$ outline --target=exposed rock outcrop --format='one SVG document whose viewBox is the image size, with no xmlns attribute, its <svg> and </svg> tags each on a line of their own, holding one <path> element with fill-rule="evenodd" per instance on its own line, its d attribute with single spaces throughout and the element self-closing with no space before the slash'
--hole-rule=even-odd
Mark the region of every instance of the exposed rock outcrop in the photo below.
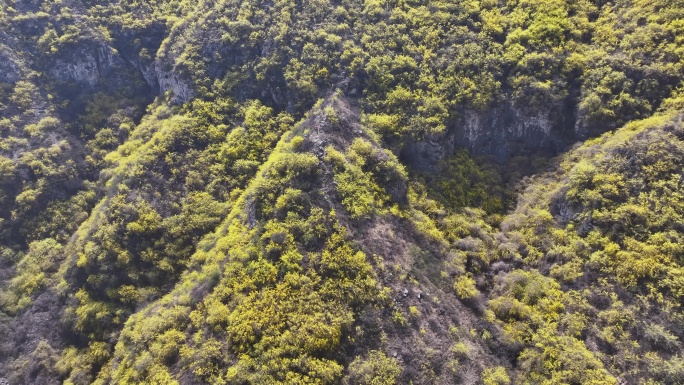
<svg viewBox="0 0 684 385">
<path fill-rule="evenodd" d="M 167 64 L 160 60 L 156 60 L 154 68 L 155 74 L 159 86 L 159 90 L 161 94 L 171 91 L 171 100 L 175 103 L 182 103 L 191 99 L 194 93 L 191 87 L 187 82 L 183 81 L 178 74 L 171 70 L 165 70 Z"/>
<path fill-rule="evenodd" d="M 576 123 L 576 113 L 572 103 L 551 105 L 536 109 L 523 108 L 507 101 L 482 111 L 466 110 L 451 123 L 444 135 L 431 137 L 410 144 L 403 149 L 402 157 L 415 167 L 421 169 L 427 169 L 452 154 L 457 148 L 464 147 L 469 149 L 474 155 L 492 155 L 500 162 L 504 162 L 512 156 L 534 154 L 554 155 L 560 152 L 579 140 L 586 139 L 586 130 L 579 131 L 575 129 Z"/>
<path fill-rule="evenodd" d="M 82 48 L 78 50 L 69 58 L 63 58 L 57 59 L 54 66 L 49 71 L 50 75 L 64 81 L 74 81 L 87 84 L 90 86 L 95 86 L 101 78 L 107 76 L 110 71 L 115 68 L 124 66 L 125 62 L 120 58 L 114 49 L 106 45 L 102 45 L 94 49 L 90 48 Z"/>
<path fill-rule="evenodd" d="M 20 67 L 17 62 L 17 60 L 14 56 L 12 52 L 5 45 L 0 45 L 0 82 L 9 83 L 13 83 L 20 79 Z"/>
</svg>

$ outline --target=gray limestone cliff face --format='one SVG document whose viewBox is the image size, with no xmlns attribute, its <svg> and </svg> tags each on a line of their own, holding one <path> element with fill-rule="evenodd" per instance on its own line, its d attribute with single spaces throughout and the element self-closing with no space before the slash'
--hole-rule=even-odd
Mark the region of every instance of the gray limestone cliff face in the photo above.
<svg viewBox="0 0 684 385">
<path fill-rule="evenodd" d="M 151 60 L 146 60 L 139 58 L 137 60 L 137 67 L 143 78 L 149 87 L 153 90 L 160 90 L 160 87 L 156 70 L 155 62 Z"/>
<path fill-rule="evenodd" d="M 155 61 L 154 70 L 155 76 L 159 86 L 160 93 L 163 94 L 170 91 L 171 93 L 171 100 L 175 103 L 182 103 L 188 101 L 193 97 L 194 93 L 189 83 L 185 81 L 176 73 L 172 70 L 166 70 L 170 65 L 162 60 L 159 59 Z"/>
<path fill-rule="evenodd" d="M 181 76 L 174 71 L 173 66 L 166 58 L 146 59 L 129 54 L 120 54 L 116 49 L 106 45 L 101 45 L 96 47 L 81 47 L 70 54 L 56 59 L 48 72 L 51 76 L 66 82 L 75 82 L 94 87 L 101 83 L 116 83 L 117 76 L 121 75 L 122 71 L 133 71 L 146 83 L 153 94 L 163 94 L 170 92 L 172 102 L 177 103 L 182 103 L 192 99 L 194 93 L 189 83 L 183 80 Z"/>
<path fill-rule="evenodd" d="M 457 148 L 466 148 L 476 155 L 493 155 L 501 164 L 512 156 L 537 154 L 552 155 L 559 153 L 577 141 L 586 139 L 586 132 L 578 130 L 577 115 L 572 105 L 556 104 L 535 109 L 529 109 L 506 102 L 482 111 L 466 110 L 448 126 L 446 134 L 411 143 L 402 150 L 402 157 L 415 167 L 421 169 L 427 169 L 454 153 Z"/>
<path fill-rule="evenodd" d="M 20 69 L 21 67 L 18 60 L 10 49 L 4 45 L 0 45 L 0 82 L 5 83 L 14 83 L 20 79 Z"/>
<path fill-rule="evenodd" d="M 563 150 L 570 144 L 580 139 L 580 134 L 575 131 L 576 114 L 573 107 L 560 104 L 554 104 L 533 109 L 508 103 L 504 104 L 483 112 L 466 111 L 460 121 L 452 127 L 450 134 L 454 136 L 454 142 L 458 145 L 469 148 L 476 155 L 491 155 L 501 162 L 512 156 L 539 153 L 557 153 Z"/>
<path fill-rule="evenodd" d="M 68 57 L 57 59 L 52 67 L 48 71 L 51 76 L 64 81 L 73 81 L 87 84 L 90 86 L 95 86 L 101 78 L 105 77 L 114 69 L 127 65 L 114 49 L 105 45 L 94 48 L 80 48 L 74 52 Z"/>
</svg>

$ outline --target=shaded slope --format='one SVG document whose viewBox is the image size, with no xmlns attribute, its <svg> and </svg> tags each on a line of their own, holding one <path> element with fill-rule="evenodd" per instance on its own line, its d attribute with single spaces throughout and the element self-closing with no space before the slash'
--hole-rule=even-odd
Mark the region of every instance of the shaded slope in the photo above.
<svg viewBox="0 0 684 385">
<path fill-rule="evenodd" d="M 0 372 L 14 383 L 273 383 L 367 383 L 375 376 L 389 383 L 614 383 L 675 384 L 682 381 L 681 250 L 681 118 L 673 112 L 640 122 L 664 104 L 669 111 L 681 110 L 681 100 L 667 98 L 682 81 L 682 1 L 621 2 L 525 1 L 515 2 L 235 1 L 0 2 L 0 136 L 0 241 L 1 317 Z M 565 154 L 557 169 L 533 179 L 512 215 L 499 216 L 512 192 L 504 190 L 500 174 L 473 161 L 461 146 L 505 160 L 512 154 L 553 153 L 582 138 L 615 129 L 632 120 L 637 122 Z M 413 169 L 426 173 L 424 184 Z"/>
</svg>

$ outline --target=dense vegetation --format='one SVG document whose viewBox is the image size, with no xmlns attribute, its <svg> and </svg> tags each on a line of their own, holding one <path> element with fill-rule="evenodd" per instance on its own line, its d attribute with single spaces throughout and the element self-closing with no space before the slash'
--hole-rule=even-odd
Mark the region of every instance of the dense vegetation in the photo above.
<svg viewBox="0 0 684 385">
<path fill-rule="evenodd" d="M 213 0 L 102 1 L 98 0 L 0 0 L 0 379 L 15 384 L 349 384 L 683 384 L 684 373 L 684 2 L 680 0 L 484 0 L 462 1 L 420 0 Z"/>
</svg>

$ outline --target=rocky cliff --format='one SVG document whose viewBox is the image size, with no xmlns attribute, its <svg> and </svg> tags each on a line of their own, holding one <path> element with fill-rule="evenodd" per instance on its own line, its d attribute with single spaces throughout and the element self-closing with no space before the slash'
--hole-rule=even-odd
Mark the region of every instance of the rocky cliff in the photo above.
<svg viewBox="0 0 684 385">
<path fill-rule="evenodd" d="M 38 1 L 0 1 L 0 336 L 0 384 L 117 384 L 121 383 L 302 384 L 676 384 L 684 382 L 682 355 L 682 166 L 682 5 L 676 2 L 532 1 L 521 2 L 200 0 Z"/>
</svg>

